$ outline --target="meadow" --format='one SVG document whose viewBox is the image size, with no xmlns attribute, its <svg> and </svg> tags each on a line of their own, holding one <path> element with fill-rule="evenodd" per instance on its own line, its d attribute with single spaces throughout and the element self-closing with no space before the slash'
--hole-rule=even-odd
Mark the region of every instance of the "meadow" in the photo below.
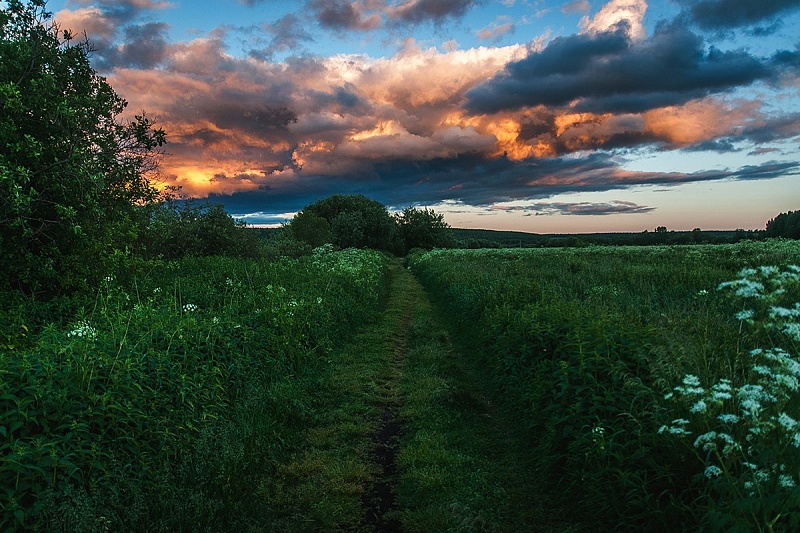
<svg viewBox="0 0 800 533">
<path fill-rule="evenodd" d="M 611 530 L 674 530 L 699 528 L 729 531 L 796 530 L 800 524 L 800 422 L 800 403 L 797 396 L 800 301 L 800 248 L 796 241 L 774 241 L 711 246 L 601 247 L 551 250 L 439 250 L 410 256 L 410 266 L 451 321 L 451 327 L 462 344 L 462 355 L 484 376 L 498 402 L 516 419 L 526 437 L 532 459 L 530 483 L 550 485 L 550 493 L 584 523 Z"/>
<path fill-rule="evenodd" d="M 217 257 L 128 263 L 104 279 L 93 295 L 32 304 L 30 300 L 3 301 L 0 373 L 0 430 L 2 434 L 0 520 L 1 530 L 133 531 L 237 529 L 237 524 L 264 515 L 252 495 L 274 475 L 276 464 L 293 452 L 309 411 L 311 393 L 329 363 L 328 357 L 349 333 L 379 312 L 386 287 L 386 258 L 377 252 L 350 250 L 334 253 L 324 248 L 308 258 L 270 262 Z"/>
<path fill-rule="evenodd" d="M 384 253 L 323 246 L 307 257 L 266 261 L 217 257 L 173 260 L 122 260 L 92 293 L 43 301 L 4 297 L 0 317 L 1 528 L 58 531 L 268 531 L 371 530 L 391 524 L 405 531 L 658 530 L 792 531 L 800 527 L 800 401 L 796 398 L 800 376 L 800 246 L 797 241 L 771 240 L 724 245 L 413 251 L 404 264 Z M 391 425 L 391 460 L 375 459 L 382 433 Z M 390 506 L 372 519 L 373 498 L 393 492 Z M 383 482 L 385 493 L 369 488 Z"/>
</svg>

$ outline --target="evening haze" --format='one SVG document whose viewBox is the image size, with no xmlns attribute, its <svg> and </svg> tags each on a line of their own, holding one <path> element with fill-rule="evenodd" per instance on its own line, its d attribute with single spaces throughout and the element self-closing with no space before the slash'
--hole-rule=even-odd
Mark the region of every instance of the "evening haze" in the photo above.
<svg viewBox="0 0 800 533">
<path fill-rule="evenodd" d="M 47 5 L 62 29 L 86 33 L 94 50 L 91 63 L 129 103 L 126 117 L 143 111 L 167 132 L 168 146 L 159 171 L 162 184 L 180 186 L 183 194 L 224 204 L 229 213 L 251 224 L 278 224 L 309 203 L 335 193 L 363 194 L 397 210 L 412 205 L 435 208 L 451 226 L 558 233 L 652 230 L 656 225 L 676 229 L 763 229 L 767 219 L 800 206 L 800 0 L 416 0 L 298 1 L 250 0 L 52 0 Z"/>
</svg>

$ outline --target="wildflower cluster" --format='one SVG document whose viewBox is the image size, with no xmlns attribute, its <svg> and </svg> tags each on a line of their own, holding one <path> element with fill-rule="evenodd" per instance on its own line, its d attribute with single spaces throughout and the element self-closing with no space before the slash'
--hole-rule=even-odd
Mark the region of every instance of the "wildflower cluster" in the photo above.
<svg viewBox="0 0 800 533">
<path fill-rule="evenodd" d="M 789 305 L 785 301 L 792 288 L 796 288 L 800 283 L 800 266 L 790 264 L 784 271 L 774 266 L 763 266 L 756 268 L 746 268 L 739 272 L 738 279 L 722 283 L 718 286 L 719 290 L 733 291 L 734 295 L 749 301 L 749 306 L 736 314 L 736 319 L 752 324 L 759 320 L 763 320 L 763 325 L 770 329 L 779 331 L 786 335 L 795 342 L 800 342 L 800 301 Z"/>
<path fill-rule="evenodd" d="M 742 375 L 720 379 L 710 387 L 704 387 L 698 375 L 686 375 L 681 384 L 665 395 L 665 399 L 676 401 L 689 413 L 688 418 L 677 418 L 659 428 L 659 433 L 693 439 L 691 446 L 705 465 L 704 476 L 716 483 L 727 483 L 733 490 L 725 493 L 757 501 L 793 491 L 800 481 L 800 404 L 797 399 L 800 388 L 800 361 L 783 347 L 752 349 Z M 718 289 L 724 291 L 732 290 L 735 296 L 749 301 L 752 305 L 736 314 L 736 319 L 774 331 L 783 332 L 790 345 L 800 339 L 797 334 L 800 303 L 787 308 L 781 305 L 800 280 L 800 267 L 790 266 L 785 270 L 768 266 L 741 270 L 736 280 L 720 284 Z M 783 511 L 779 506 L 770 512 L 778 518 Z M 780 342 L 780 336 L 769 335 L 772 340 Z M 781 496 L 780 502 L 789 501 Z"/>
<path fill-rule="evenodd" d="M 95 328 L 90 325 L 88 321 L 84 320 L 77 323 L 71 331 L 67 333 L 68 338 L 69 337 L 94 339 L 97 335 L 97 332 Z"/>
</svg>

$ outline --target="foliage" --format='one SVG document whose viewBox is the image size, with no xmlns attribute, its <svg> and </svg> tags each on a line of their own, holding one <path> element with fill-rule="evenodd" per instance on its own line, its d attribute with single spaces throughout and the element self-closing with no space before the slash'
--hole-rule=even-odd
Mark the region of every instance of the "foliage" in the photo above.
<svg viewBox="0 0 800 533">
<path fill-rule="evenodd" d="M 221 204 L 197 204 L 191 200 L 180 201 L 170 198 L 162 202 L 140 208 L 146 216 L 145 228 L 141 232 L 134 251 L 146 258 L 155 258 L 176 259 L 190 256 L 199 257 L 218 255 L 233 257 L 257 257 L 262 255 L 262 241 L 254 233 L 247 231 L 245 223 L 236 221 L 226 212 Z"/>
<path fill-rule="evenodd" d="M 426 208 L 421 209 L 410 206 L 395 216 L 399 231 L 400 239 L 406 251 L 415 248 L 429 249 L 436 248 L 445 248 L 453 246 L 455 242 L 450 232 L 449 225 L 444 222 L 444 216 Z"/>
<path fill-rule="evenodd" d="M 765 233 L 767 237 L 781 237 L 795 239 L 800 239 L 800 210 L 796 211 L 790 211 L 786 213 L 782 213 L 767 222 Z"/>
<path fill-rule="evenodd" d="M 303 210 L 304 215 L 292 221 L 290 228 L 296 221 L 302 226 L 309 223 L 308 216 L 313 215 L 326 220 L 332 233 L 332 243 L 340 248 L 367 248 L 386 251 L 395 251 L 397 247 L 397 231 L 395 222 L 383 204 L 362 195 L 339 195 L 331 196 L 308 205 Z M 308 235 L 302 228 L 299 233 L 304 236 Z"/>
<path fill-rule="evenodd" d="M 602 529 L 693 529 L 708 518 L 703 504 L 711 494 L 697 475 L 698 460 L 690 450 L 657 433 L 660 427 L 677 418 L 663 402 L 662 391 L 688 373 L 706 382 L 744 370 L 750 352 L 746 345 L 766 340 L 768 333 L 740 331 L 740 323 L 732 319 L 737 305 L 712 290 L 747 264 L 789 264 L 800 260 L 800 249 L 784 240 L 721 246 L 667 247 L 595 247 L 555 250 L 441 250 L 410 255 L 409 264 L 455 322 L 464 341 L 474 348 L 468 359 L 493 386 L 494 394 L 528 434 L 533 464 L 527 475 L 565 495 L 563 504 L 592 513 L 577 519 L 590 520 Z"/>
<path fill-rule="evenodd" d="M 386 266 L 383 255 L 369 251 L 322 252 L 312 257 L 271 263 L 219 257 L 163 261 L 129 262 L 101 282 L 94 300 L 68 318 L 65 326 L 32 327 L 17 313 L 2 319 L 17 326 L 8 328 L 0 356 L 0 428 L 3 437 L 0 458 L 0 527 L 4 530 L 185 530 L 258 529 L 271 521 L 272 506 L 259 503 L 263 494 L 273 492 L 275 467 L 293 447 L 309 416 L 309 397 L 334 348 L 355 328 L 374 317 L 383 300 Z"/>
<path fill-rule="evenodd" d="M 124 249 L 136 236 L 135 206 L 155 199 L 156 192 L 149 183 L 146 173 L 154 168 L 156 151 L 165 141 L 165 134 L 141 114 L 126 124 L 116 120 L 127 104 L 89 64 L 87 42 L 74 42 L 74 37 L 53 24 L 42 0 L 11 0 L 0 11 L 0 189 L 0 221 L 3 229 L 0 235 L 0 285 L 32 292 L 58 293 L 62 290 L 91 286 L 102 277 L 106 260 L 115 249 Z"/>
<path fill-rule="evenodd" d="M 694 441 L 689 447 L 698 457 L 712 502 L 709 518 L 714 529 L 730 531 L 796 531 L 800 526 L 800 477 L 800 402 L 796 396 L 800 386 L 800 361 L 797 354 L 800 338 L 800 267 L 790 264 L 785 271 L 773 266 L 743 269 L 736 280 L 720 284 L 719 289 L 733 293 L 738 298 L 749 302 L 749 307 L 738 312 L 736 318 L 750 327 L 761 329 L 778 345 L 750 350 L 741 369 L 718 378 L 712 386 L 705 388 L 698 376 L 689 374 L 665 398 L 675 402 L 675 414 L 680 417 L 661 427 L 658 432 Z"/>
<path fill-rule="evenodd" d="M 292 236 L 296 239 L 307 244 L 313 248 L 318 247 L 324 244 L 334 242 L 334 236 L 331 230 L 331 226 L 328 220 L 317 214 L 313 211 L 307 209 L 301 211 L 295 215 L 289 225 Z"/>
</svg>

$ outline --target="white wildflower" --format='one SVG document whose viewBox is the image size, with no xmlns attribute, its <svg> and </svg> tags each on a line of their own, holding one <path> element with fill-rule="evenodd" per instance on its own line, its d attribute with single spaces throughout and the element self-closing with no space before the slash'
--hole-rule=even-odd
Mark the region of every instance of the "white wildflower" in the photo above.
<svg viewBox="0 0 800 533">
<path fill-rule="evenodd" d="M 699 436 L 698 436 L 694 442 L 694 446 L 697 448 L 701 448 L 705 451 L 711 451 L 716 449 L 716 445 L 715 441 L 717 437 L 717 431 L 711 431 Z"/>
<path fill-rule="evenodd" d="M 705 476 L 710 479 L 716 478 L 720 476 L 723 472 L 718 466 L 714 465 L 708 465 L 705 470 Z"/>
<path fill-rule="evenodd" d="M 739 421 L 739 417 L 737 415 L 729 413 L 725 413 L 717 416 L 717 419 L 721 422 L 725 424 L 735 424 Z"/>
<path fill-rule="evenodd" d="M 778 417 L 778 423 L 782 426 L 787 430 L 792 431 L 799 423 L 790 416 L 784 412 L 781 412 Z"/>
<path fill-rule="evenodd" d="M 691 374 L 687 374 L 684 378 L 683 380 L 683 384 L 687 386 L 691 386 L 695 387 L 700 386 L 700 381 L 699 377 L 696 376 Z"/>
<path fill-rule="evenodd" d="M 786 488 L 790 488 L 795 487 L 795 482 L 791 475 L 787 474 L 781 474 L 778 479 L 779 486 Z"/>
<path fill-rule="evenodd" d="M 778 267 L 774 266 L 760 266 L 759 269 L 763 277 L 770 277 L 774 275 L 779 273 L 779 271 Z"/>
<path fill-rule="evenodd" d="M 183 311 L 186 312 L 193 312 L 197 310 L 198 306 L 194 304 L 190 303 L 183 305 Z"/>
<path fill-rule="evenodd" d="M 752 319 L 754 315 L 754 311 L 747 309 L 749 310 L 744 310 L 739 312 L 735 315 L 736 319 L 740 321 L 744 321 Z"/>
<path fill-rule="evenodd" d="M 769 310 L 769 315 L 772 319 L 776 319 L 793 318 L 800 316 L 800 309 L 791 309 L 782 307 L 772 306 Z"/>
<path fill-rule="evenodd" d="M 692 413 L 704 413 L 707 409 L 707 404 L 702 400 L 698 400 L 690 409 L 691 414 Z"/>
<path fill-rule="evenodd" d="M 67 337 L 87 338 L 92 339 L 96 338 L 97 333 L 96 329 L 91 326 L 88 321 L 84 320 L 77 323 L 73 329 L 67 333 Z"/>
</svg>

